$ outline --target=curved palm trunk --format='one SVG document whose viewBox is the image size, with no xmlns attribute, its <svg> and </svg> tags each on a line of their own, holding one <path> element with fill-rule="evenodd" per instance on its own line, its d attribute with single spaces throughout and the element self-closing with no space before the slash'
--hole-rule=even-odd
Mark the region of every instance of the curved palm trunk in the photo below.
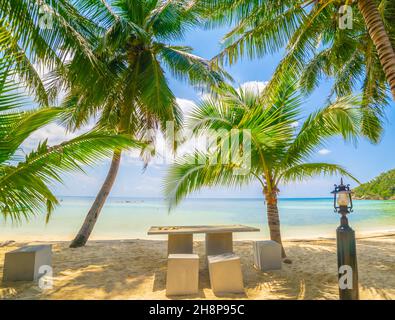
<svg viewBox="0 0 395 320">
<path fill-rule="evenodd" d="M 280 227 L 280 222 L 278 209 L 277 202 L 277 195 L 275 191 L 270 191 L 272 192 L 265 191 L 265 197 L 266 201 L 267 209 L 268 224 L 270 232 L 270 236 L 271 240 L 275 241 L 280 244 L 281 244 L 282 250 L 282 257 L 286 259 L 286 254 L 282 243 Z"/>
<path fill-rule="evenodd" d="M 384 25 L 377 7 L 373 0 L 359 0 L 358 5 L 359 9 L 362 14 L 370 36 L 375 46 L 378 53 L 379 58 L 392 92 L 393 98 L 395 101 L 395 52 L 393 48 L 388 35 L 385 29 Z"/>
<path fill-rule="evenodd" d="M 70 248 L 75 248 L 83 246 L 86 244 L 97 220 L 103 206 L 110 192 L 116 177 L 119 168 L 121 157 L 121 151 L 114 151 L 114 152 L 110 168 L 105 180 L 99 192 L 96 197 L 94 202 L 88 213 L 82 226 L 77 235 L 70 245 Z"/>
</svg>

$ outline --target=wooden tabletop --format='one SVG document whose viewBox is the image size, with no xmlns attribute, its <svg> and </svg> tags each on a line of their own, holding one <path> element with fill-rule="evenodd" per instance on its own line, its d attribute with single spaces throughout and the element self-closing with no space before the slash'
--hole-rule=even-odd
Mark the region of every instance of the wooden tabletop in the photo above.
<svg viewBox="0 0 395 320">
<path fill-rule="evenodd" d="M 260 231 L 260 229 L 252 227 L 241 225 L 202 225 L 198 226 L 152 226 L 148 231 L 147 235 L 170 234 L 181 234 L 202 233 L 215 233 L 238 232 L 255 232 Z"/>
</svg>

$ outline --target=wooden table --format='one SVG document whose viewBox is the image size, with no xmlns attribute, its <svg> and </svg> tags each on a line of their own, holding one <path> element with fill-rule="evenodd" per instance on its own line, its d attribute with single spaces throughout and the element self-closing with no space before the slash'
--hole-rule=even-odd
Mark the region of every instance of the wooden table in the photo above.
<svg viewBox="0 0 395 320">
<path fill-rule="evenodd" d="M 202 225 L 200 226 L 153 226 L 148 230 L 148 235 L 168 235 L 168 254 L 179 253 L 193 253 L 193 234 L 198 233 L 204 233 L 205 235 L 206 256 L 233 252 L 233 232 L 255 232 L 260 231 L 260 229 L 242 225 Z"/>
</svg>

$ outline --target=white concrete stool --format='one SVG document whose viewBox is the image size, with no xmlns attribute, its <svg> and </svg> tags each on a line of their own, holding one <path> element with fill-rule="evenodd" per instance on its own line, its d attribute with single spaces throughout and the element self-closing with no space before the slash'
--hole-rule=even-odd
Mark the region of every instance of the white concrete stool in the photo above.
<svg viewBox="0 0 395 320">
<path fill-rule="evenodd" d="M 226 253 L 220 255 L 208 256 L 209 271 L 210 281 L 211 287 L 214 293 L 243 293 L 244 291 L 243 278 L 241 268 L 240 258 L 234 254 L 230 253 Z"/>
<path fill-rule="evenodd" d="M 277 242 L 270 240 L 265 241 L 256 241 L 253 243 L 254 261 L 254 266 L 258 269 L 262 271 L 277 270 L 281 269 L 282 265 L 281 249 L 281 245 Z"/>
<path fill-rule="evenodd" d="M 7 252 L 5 256 L 3 274 L 3 281 L 36 281 L 48 271 L 48 268 L 52 267 L 52 245 L 33 245 L 31 246 L 25 246 L 13 251 Z M 42 270 L 43 266 L 47 266 L 46 270 Z"/>
<path fill-rule="evenodd" d="M 196 254 L 170 254 L 168 257 L 167 280 L 166 283 L 166 295 L 181 295 L 198 294 L 199 265 L 199 256 Z"/>
</svg>

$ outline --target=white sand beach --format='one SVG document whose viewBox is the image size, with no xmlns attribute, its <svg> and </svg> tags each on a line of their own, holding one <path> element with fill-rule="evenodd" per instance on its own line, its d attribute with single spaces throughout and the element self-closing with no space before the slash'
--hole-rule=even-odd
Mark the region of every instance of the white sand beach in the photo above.
<svg viewBox="0 0 395 320">
<path fill-rule="evenodd" d="M 75 249 L 68 248 L 68 242 L 54 242 L 53 249 L 54 285 L 52 289 L 41 291 L 35 284 L 23 282 L 10 284 L 4 283 L 0 285 L 0 298 L 5 299 L 168 299 L 165 293 L 166 265 L 166 241 L 135 239 L 137 240 L 118 240 L 90 241 L 86 247 Z M 200 255 L 199 295 L 190 297 L 178 297 L 178 299 L 326 299 L 338 299 L 337 279 L 336 244 L 334 239 L 316 239 L 314 240 L 291 240 L 284 243 L 288 255 L 292 260 L 293 264 L 283 264 L 282 271 L 263 272 L 256 270 L 252 264 L 252 241 L 235 241 L 235 251 L 241 258 L 245 289 L 245 294 L 237 295 L 215 296 L 210 288 L 207 268 L 204 257 L 204 242 L 194 241 L 194 251 Z M 360 299 L 395 299 L 395 234 L 362 236 L 357 241 L 360 295 Z M 25 242 L 15 242 L 0 248 L 0 278 L 3 271 L 4 253 L 29 243 Z"/>
</svg>

